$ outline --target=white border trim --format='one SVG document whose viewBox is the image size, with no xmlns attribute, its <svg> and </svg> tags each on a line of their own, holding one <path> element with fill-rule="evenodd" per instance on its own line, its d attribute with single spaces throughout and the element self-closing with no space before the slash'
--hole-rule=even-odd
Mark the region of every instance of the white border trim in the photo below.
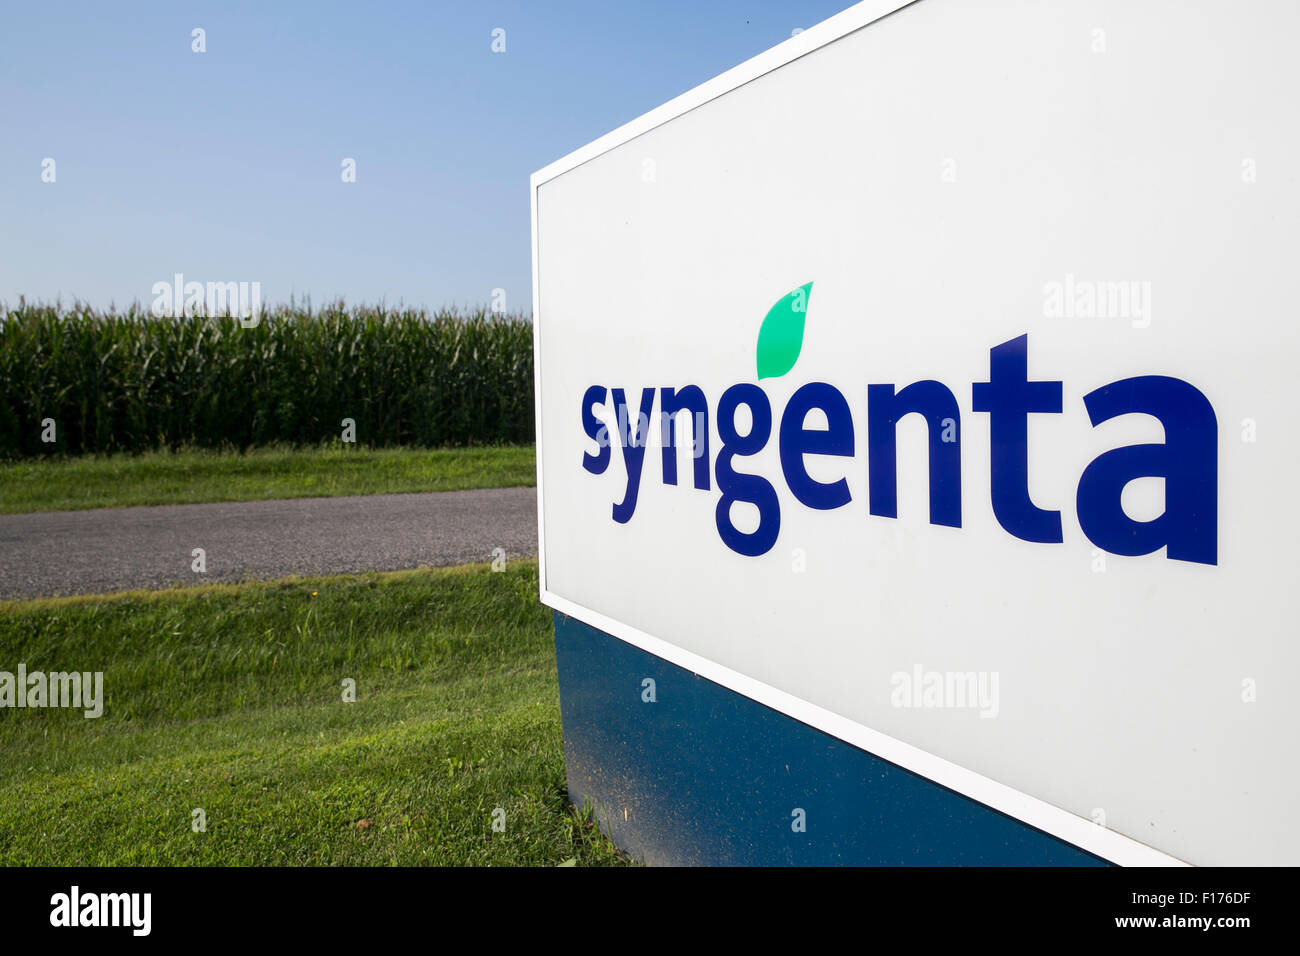
<svg viewBox="0 0 1300 956">
<path fill-rule="evenodd" d="M 546 604 L 545 532 L 542 458 L 540 451 L 543 446 L 541 406 L 541 360 L 539 252 L 537 202 L 538 183 L 534 183 L 530 190 L 533 321 L 534 403 L 535 425 L 535 458 L 538 513 L 538 542 L 539 586 L 541 601 Z"/>
<path fill-rule="evenodd" d="M 920 0 L 864 0 L 850 8 L 802 32 L 656 108 L 533 173 L 530 180 L 534 194 L 539 186 L 586 162 L 745 84 L 889 15 Z"/>
<path fill-rule="evenodd" d="M 1186 866 L 1183 861 L 1084 818 L 822 708 L 564 598 L 547 589 L 542 449 L 540 324 L 542 320 L 539 276 L 537 194 L 540 186 L 582 164 L 751 81 L 920 0 L 865 0 L 776 46 L 605 135 L 536 172 L 530 177 L 538 516 L 539 599 L 545 605 L 773 709 L 1108 860 L 1125 866 Z"/>
</svg>

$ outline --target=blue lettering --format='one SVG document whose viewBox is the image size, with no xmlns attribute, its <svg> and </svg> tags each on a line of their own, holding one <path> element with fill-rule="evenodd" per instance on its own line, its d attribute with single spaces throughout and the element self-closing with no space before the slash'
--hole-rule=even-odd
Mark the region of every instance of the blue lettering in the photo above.
<svg viewBox="0 0 1300 956">
<path fill-rule="evenodd" d="M 755 384 L 736 384 L 724 392 L 719 402 L 717 420 L 722 444 L 715 467 L 715 476 L 721 495 L 716 508 L 716 523 L 721 540 L 733 551 L 746 556 L 759 556 L 770 550 L 776 542 L 780 526 L 779 503 L 774 489 L 770 482 L 760 476 L 736 472 L 731 465 L 734 457 L 752 455 L 761 451 L 770 437 L 772 421 L 771 407 L 766 394 Z M 735 502 L 746 502 L 757 506 L 760 516 L 759 527 L 752 533 L 741 532 L 732 524 L 730 510 Z M 750 409 L 752 425 L 747 435 L 741 436 L 736 429 L 735 414 L 742 403 Z"/>
<path fill-rule="evenodd" d="M 783 413 L 779 436 L 779 450 L 783 472 L 790 490 L 803 505 L 820 510 L 830 510 L 847 504 L 851 498 L 846 479 L 841 478 L 831 483 L 818 482 L 809 476 L 804 465 L 804 456 L 812 454 L 851 457 L 855 454 L 854 430 L 849 407 L 842 393 L 827 383 L 805 384 L 793 394 Z M 823 410 L 827 420 L 826 430 L 805 428 L 806 415 L 814 408 Z"/>
<path fill-rule="evenodd" d="M 901 418 L 910 413 L 920 413 L 927 422 L 929 450 L 930 523 L 961 528 L 961 489 L 960 414 L 955 397 L 947 387 L 936 381 L 922 381 L 911 384 L 896 394 L 892 384 L 868 385 L 868 442 L 869 512 L 876 516 L 897 518 L 897 464 L 896 425 Z"/>
<path fill-rule="evenodd" d="M 1062 409 L 1062 381 L 1029 382 L 1027 368 L 1027 334 L 990 349 L 990 381 L 972 386 L 973 411 L 989 413 L 991 438 L 991 496 L 994 515 L 1005 530 L 1023 540 L 1044 543 L 1058 543 L 1063 541 L 1059 511 L 1041 510 L 1032 503 L 1028 489 L 1028 413 L 1060 413 Z"/>
<path fill-rule="evenodd" d="M 629 410 L 623 389 L 616 388 L 612 391 L 618 422 L 618 427 L 626 471 L 627 485 L 623 501 L 613 506 L 612 513 L 613 519 L 619 523 L 627 523 L 634 514 L 638 497 L 640 479 L 644 462 L 646 441 L 649 428 L 649 420 L 655 396 L 655 388 L 643 388 L 639 415 L 635 423 L 631 423 Z"/>
<path fill-rule="evenodd" d="M 591 411 L 591 407 L 596 404 L 605 405 L 607 390 L 604 386 L 591 386 L 585 393 L 582 401 L 581 414 L 582 424 L 585 434 L 598 444 L 598 452 L 594 455 L 588 452 L 583 453 L 583 468 L 593 474 L 602 474 L 608 467 L 611 456 L 607 429 L 599 421 Z"/>
<path fill-rule="evenodd" d="M 678 390 L 663 387 L 660 391 L 661 412 L 662 464 L 664 484 L 677 485 L 676 432 L 676 416 L 683 410 L 690 411 L 691 417 L 694 487 L 703 490 L 710 490 L 708 408 L 704 393 L 698 386 L 690 385 Z"/>
<path fill-rule="evenodd" d="M 1167 558 L 1213 565 L 1217 563 L 1217 418 L 1206 396 L 1188 383 L 1170 377 L 1146 376 L 1117 381 L 1083 397 L 1093 427 L 1122 414 L 1143 413 L 1159 418 L 1165 430 L 1165 443 L 1123 446 L 1100 455 L 1086 467 L 1080 479 L 1076 502 L 1080 524 L 1087 537 L 1100 548 L 1115 554 L 1133 556 L 1149 554 L 1165 546 Z M 1165 512 L 1149 522 L 1134 521 L 1125 514 L 1120 503 L 1123 489 L 1132 479 L 1155 476 L 1165 478 Z"/>
</svg>

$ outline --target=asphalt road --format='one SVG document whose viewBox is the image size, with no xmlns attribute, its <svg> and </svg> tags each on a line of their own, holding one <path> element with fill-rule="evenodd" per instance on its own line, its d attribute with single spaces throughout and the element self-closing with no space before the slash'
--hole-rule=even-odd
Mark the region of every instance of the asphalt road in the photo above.
<svg viewBox="0 0 1300 956">
<path fill-rule="evenodd" d="M 536 489 L 530 488 L 501 489 L 69 511 L 0 516 L 0 599 L 92 593 L 225 581 L 450 565 L 492 561 L 494 549 L 502 548 L 507 560 L 537 554 Z M 206 573 L 192 571 L 194 548 L 205 549 Z"/>
</svg>

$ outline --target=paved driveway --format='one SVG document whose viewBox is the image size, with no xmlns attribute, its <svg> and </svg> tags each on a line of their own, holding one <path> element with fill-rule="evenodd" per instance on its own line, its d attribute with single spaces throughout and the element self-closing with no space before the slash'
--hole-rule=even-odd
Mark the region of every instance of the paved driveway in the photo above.
<svg viewBox="0 0 1300 956">
<path fill-rule="evenodd" d="M 491 561 L 496 547 L 504 550 L 507 559 L 537 554 L 536 490 L 532 488 L 500 489 L 70 511 L 0 516 L 0 599 L 104 592 L 206 582 L 436 566 Z M 204 548 L 207 572 L 202 575 L 191 570 L 193 549 Z"/>
</svg>

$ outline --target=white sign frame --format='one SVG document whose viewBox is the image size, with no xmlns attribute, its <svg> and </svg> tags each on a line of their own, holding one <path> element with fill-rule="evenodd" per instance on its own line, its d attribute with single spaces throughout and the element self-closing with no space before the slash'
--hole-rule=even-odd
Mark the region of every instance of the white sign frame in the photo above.
<svg viewBox="0 0 1300 956">
<path fill-rule="evenodd" d="M 545 605 L 736 692 L 1114 863 L 1132 866 L 1182 866 L 1188 864 L 1164 852 L 887 735 L 867 729 L 850 720 L 567 599 L 548 587 L 543 461 L 542 378 L 544 367 L 540 329 L 547 320 L 540 288 L 538 246 L 538 190 L 543 184 L 629 141 L 747 83 L 922 0 L 866 0 L 824 22 L 803 31 L 767 51 L 647 113 L 534 173 L 530 179 L 534 320 L 535 399 L 537 403 L 537 475 L 540 601 Z"/>
</svg>

